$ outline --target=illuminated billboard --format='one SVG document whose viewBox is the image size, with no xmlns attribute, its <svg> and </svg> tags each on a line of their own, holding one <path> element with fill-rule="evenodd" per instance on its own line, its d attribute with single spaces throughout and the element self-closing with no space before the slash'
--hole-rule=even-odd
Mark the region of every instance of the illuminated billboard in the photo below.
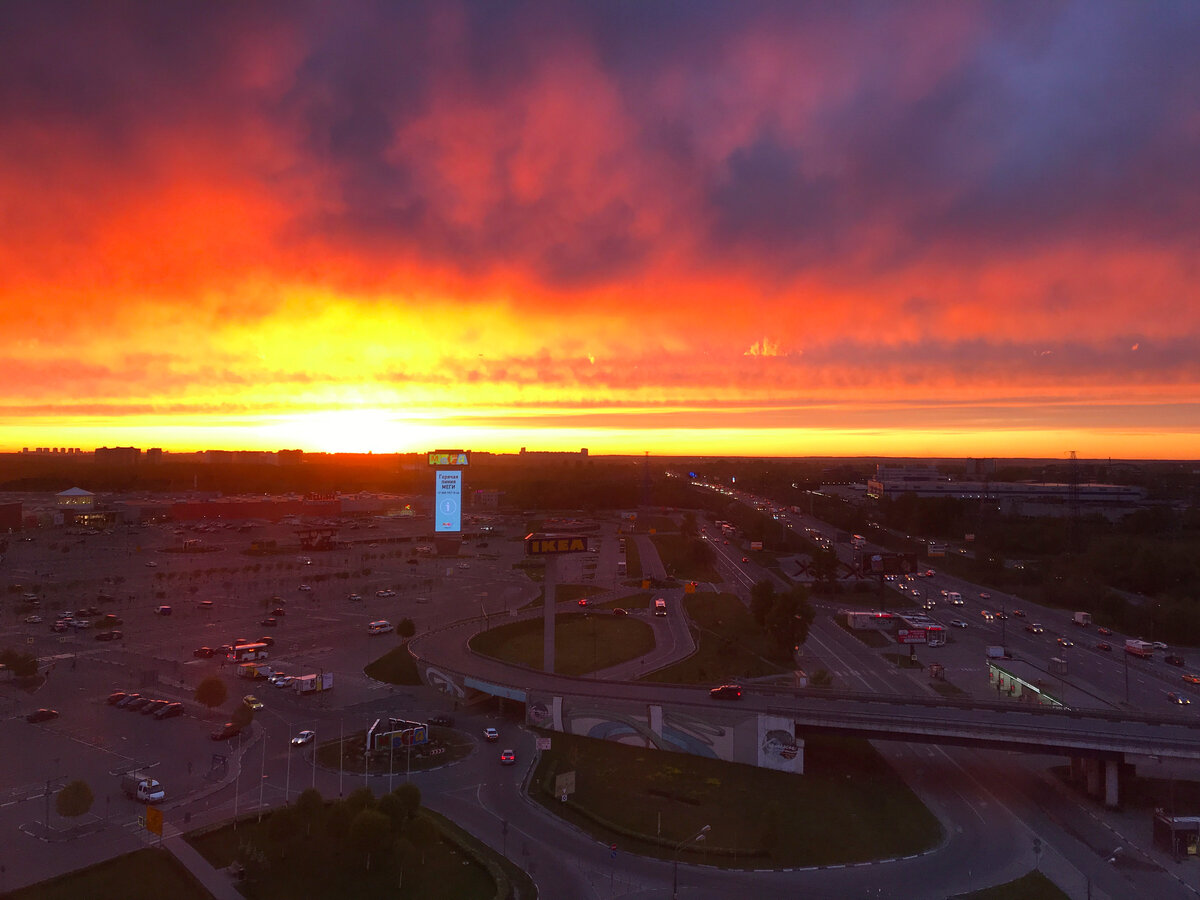
<svg viewBox="0 0 1200 900">
<path fill-rule="evenodd" d="M 428 452 L 428 465 L 434 467 L 459 466 L 467 466 L 469 463 L 469 456 L 466 451 L 458 450 L 440 450 Z"/>
<path fill-rule="evenodd" d="M 461 494 L 462 472 L 458 470 L 437 470 L 435 474 L 436 478 L 435 505 L 435 532 L 461 532 Z"/>
</svg>

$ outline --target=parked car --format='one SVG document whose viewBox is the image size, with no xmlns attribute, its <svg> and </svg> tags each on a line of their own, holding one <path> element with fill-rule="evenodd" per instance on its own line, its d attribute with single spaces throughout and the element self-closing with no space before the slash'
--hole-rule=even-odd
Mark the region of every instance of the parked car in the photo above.
<svg viewBox="0 0 1200 900">
<path fill-rule="evenodd" d="M 214 649 L 206 646 L 193 650 L 193 656 L 196 658 L 212 658 L 215 653 Z"/>
<path fill-rule="evenodd" d="M 42 616 L 35 614 L 31 614 L 24 619 L 25 624 L 41 624 L 43 620 Z"/>
<path fill-rule="evenodd" d="M 444 727 L 452 727 L 454 723 L 453 717 L 443 714 L 439 714 L 429 718 L 428 724 Z"/>
<path fill-rule="evenodd" d="M 140 712 L 144 715 L 150 715 L 156 713 L 170 705 L 171 701 L 162 699 L 153 700 L 141 708 Z"/>
<path fill-rule="evenodd" d="M 128 711 L 137 711 L 153 701 L 153 698 L 143 697 L 139 697 L 127 704 L 121 704 L 122 707 Z"/>
<path fill-rule="evenodd" d="M 272 609 L 271 615 L 276 616 L 282 616 L 286 614 L 285 608 L 281 606 L 277 606 Z"/>
<path fill-rule="evenodd" d="M 267 636 L 263 636 L 259 638 L 258 642 L 266 645 L 270 646 L 275 644 L 275 639 L 269 635 Z"/>
<path fill-rule="evenodd" d="M 311 592 L 312 589 L 310 585 L 306 584 L 299 585 L 299 590 L 302 592 Z"/>
<path fill-rule="evenodd" d="M 742 695 L 742 688 L 736 684 L 724 684 L 710 689 L 710 698 L 717 699 L 726 699 L 733 700 L 740 699 Z"/>
<path fill-rule="evenodd" d="M 140 694 L 136 692 L 125 693 L 125 696 L 114 704 L 119 708 L 125 709 L 140 698 Z"/>
<path fill-rule="evenodd" d="M 272 616 L 268 616 L 261 620 L 259 624 L 265 627 L 278 627 L 278 619 Z"/>
<path fill-rule="evenodd" d="M 214 607 L 214 601 L 210 600 L 204 600 L 199 603 L 199 607 L 203 609 L 210 609 Z"/>
<path fill-rule="evenodd" d="M 127 696 L 127 693 L 123 691 L 118 690 L 113 692 L 106 698 L 106 702 L 110 705 L 114 705 Z"/>
<path fill-rule="evenodd" d="M 184 705 L 180 702 L 171 702 L 154 712 L 154 718 L 159 719 L 164 719 L 178 716 L 183 714 L 184 710 Z"/>
<path fill-rule="evenodd" d="M 95 640 L 100 641 L 111 641 L 123 639 L 123 632 L 119 630 L 114 629 L 112 630 L 104 631 L 100 632 L 95 635 Z"/>
<path fill-rule="evenodd" d="M 291 739 L 292 746 L 303 746 L 312 742 L 315 738 L 315 732 L 311 730 L 301 730 L 296 736 Z"/>
<path fill-rule="evenodd" d="M 57 710 L 45 708 L 40 708 L 26 715 L 26 721 L 32 723 L 38 723 L 51 720 L 58 718 L 59 714 Z"/>
<path fill-rule="evenodd" d="M 348 596 L 348 600 L 357 602 L 363 599 L 361 595 L 356 593 L 353 593 Z"/>
<path fill-rule="evenodd" d="M 62 632 L 67 630 L 70 626 L 70 622 L 63 620 L 58 620 L 49 627 L 52 632 Z"/>
<path fill-rule="evenodd" d="M 231 738 L 239 734 L 241 730 L 239 726 L 232 722 L 227 722 L 220 728 L 214 731 L 210 734 L 210 738 L 215 741 L 224 740 Z"/>
<path fill-rule="evenodd" d="M 499 736 L 496 728 L 492 727 L 488 727 L 484 729 L 484 736 L 487 741 L 492 742 L 497 741 Z"/>
<path fill-rule="evenodd" d="M 968 623 L 961 619 L 954 619 L 950 621 L 950 626 L 958 628 L 962 628 L 964 629 L 968 627 Z"/>
<path fill-rule="evenodd" d="M 380 598 L 387 598 L 396 596 L 396 592 L 391 589 L 381 589 L 376 591 L 376 596 Z"/>
<path fill-rule="evenodd" d="M 500 763 L 503 765 L 514 765 L 516 761 L 515 751 L 512 749 L 503 749 L 500 755 Z"/>
<path fill-rule="evenodd" d="M 276 676 L 272 682 L 272 685 L 279 688 L 285 688 L 293 684 L 294 680 L 293 676 L 289 675 L 281 674 Z"/>
</svg>

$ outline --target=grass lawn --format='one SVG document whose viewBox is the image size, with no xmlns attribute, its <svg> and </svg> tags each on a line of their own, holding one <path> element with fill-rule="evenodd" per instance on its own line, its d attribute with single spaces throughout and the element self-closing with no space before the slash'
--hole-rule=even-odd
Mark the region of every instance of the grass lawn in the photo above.
<svg viewBox="0 0 1200 900">
<path fill-rule="evenodd" d="M 211 900 L 211 896 L 169 851 L 146 848 L 3 895 L 10 900 L 118 900 Z"/>
<path fill-rule="evenodd" d="M 405 644 L 401 644 L 365 666 L 364 673 L 375 680 L 391 684 L 406 685 L 418 685 L 422 683 L 418 674 L 415 663 Z"/>
<path fill-rule="evenodd" d="M 593 604 L 589 603 L 589 608 L 604 610 L 609 610 L 621 608 L 631 611 L 635 609 L 649 609 L 653 593 L 641 591 L 615 599 Z"/>
<path fill-rule="evenodd" d="M 955 895 L 954 900 L 1068 900 L 1069 895 L 1062 891 L 1039 871 L 1033 871 L 1018 879 L 1006 884 L 966 894 Z"/>
<path fill-rule="evenodd" d="M 236 861 L 240 845 L 256 846 L 267 855 L 267 876 L 248 881 L 239 888 L 251 900 L 295 900 L 302 897 L 391 898 L 414 900 L 491 900 L 496 894 L 496 883 L 484 866 L 453 843 L 437 838 L 423 848 L 424 861 L 410 866 L 399 889 L 393 868 L 378 863 L 368 872 L 365 855 L 320 833 L 293 835 L 285 842 L 269 840 L 270 819 L 268 815 L 260 824 L 253 818 L 215 831 L 188 837 L 188 841 L 212 864 L 220 869 Z M 425 817 L 441 820 L 428 810 L 421 811 Z"/>
<path fill-rule="evenodd" d="M 630 618 L 620 618 L 607 615 L 588 616 L 583 613 L 558 614 L 556 618 L 556 669 L 560 674 L 581 675 L 641 656 L 651 651 L 655 645 L 653 631 L 646 623 Z M 504 661 L 539 669 L 543 667 L 543 621 L 539 618 L 505 624 L 476 635 L 468 642 L 473 651 Z"/>
<path fill-rule="evenodd" d="M 735 595 L 724 593 L 698 593 L 684 596 L 683 604 L 695 627 L 698 649 L 691 657 L 645 676 L 643 680 L 684 684 L 696 684 L 765 676 L 784 673 L 791 670 L 767 658 L 768 641 L 742 602 Z"/>
<path fill-rule="evenodd" d="M 640 579 L 643 575 L 637 543 L 632 535 L 627 535 L 625 541 L 626 576 L 632 579 Z"/>
<path fill-rule="evenodd" d="M 712 562 L 699 562 L 691 556 L 689 551 L 694 540 L 676 532 L 675 534 L 656 534 L 651 538 L 667 573 L 681 580 L 720 583 L 723 579 L 716 570 Z"/>
<path fill-rule="evenodd" d="M 710 824 L 709 840 L 681 857 L 689 861 L 729 867 L 775 867 L 844 864 L 921 852 L 941 840 L 940 824 L 866 741 L 818 737 L 806 741 L 804 776 L 688 755 L 654 751 L 554 732 L 552 750 L 544 753 L 530 784 L 531 796 L 548 809 L 603 840 L 632 853 L 671 858 L 674 844 Z M 574 770 L 577 791 L 566 804 L 552 794 L 555 775 Z"/>
<path fill-rule="evenodd" d="M 571 584 L 560 584 L 555 587 L 555 602 L 573 601 L 583 597 L 588 597 L 599 589 L 595 585 Z M 541 608 L 544 603 L 544 591 L 520 608 Z"/>
</svg>

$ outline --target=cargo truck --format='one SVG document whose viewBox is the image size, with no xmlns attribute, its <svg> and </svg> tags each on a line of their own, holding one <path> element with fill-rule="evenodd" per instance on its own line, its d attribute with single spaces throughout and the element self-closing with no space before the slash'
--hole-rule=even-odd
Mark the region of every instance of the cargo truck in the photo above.
<svg viewBox="0 0 1200 900">
<path fill-rule="evenodd" d="M 1154 650 L 1153 645 L 1149 642 L 1133 639 L 1128 639 L 1125 643 L 1125 652 L 1143 658 L 1152 658 Z"/>
<path fill-rule="evenodd" d="M 296 691 L 301 694 L 319 692 L 333 689 L 333 673 L 323 673 L 298 676 L 295 677 L 292 683 Z"/>
<path fill-rule="evenodd" d="M 141 772 L 130 772 L 123 775 L 121 779 L 121 786 L 126 795 L 131 799 L 152 804 L 162 802 L 165 798 L 165 792 L 160 783 L 156 780 Z"/>
<path fill-rule="evenodd" d="M 255 680 L 268 678 L 274 673 L 273 669 L 266 664 L 259 662 L 246 662 L 238 665 L 236 672 L 239 677 Z"/>
<path fill-rule="evenodd" d="M 1073 621 L 1077 626 L 1086 627 L 1092 625 L 1092 618 L 1091 614 L 1086 612 L 1076 611 L 1073 615 Z"/>
<path fill-rule="evenodd" d="M 986 657 L 990 659 L 1011 659 L 1011 653 L 1003 646 L 994 645 L 986 647 Z"/>
</svg>

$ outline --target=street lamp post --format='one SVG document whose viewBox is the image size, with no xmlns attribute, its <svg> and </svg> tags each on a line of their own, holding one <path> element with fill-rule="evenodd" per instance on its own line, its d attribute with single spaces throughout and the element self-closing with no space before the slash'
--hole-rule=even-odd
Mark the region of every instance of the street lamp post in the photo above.
<svg viewBox="0 0 1200 900">
<path fill-rule="evenodd" d="M 695 834 L 678 843 L 674 848 L 673 867 L 672 900 L 678 900 L 678 864 L 679 856 L 683 848 L 689 844 L 702 842 L 705 838 L 706 834 L 710 831 L 710 825 L 705 825 Z"/>
</svg>

